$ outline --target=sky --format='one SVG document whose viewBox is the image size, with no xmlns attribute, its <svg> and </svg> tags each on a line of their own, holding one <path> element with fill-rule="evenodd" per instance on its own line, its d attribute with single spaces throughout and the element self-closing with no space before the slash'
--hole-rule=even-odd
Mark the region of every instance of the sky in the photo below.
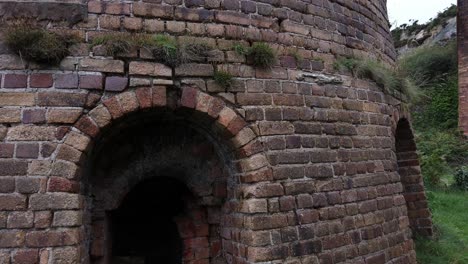
<svg viewBox="0 0 468 264">
<path fill-rule="evenodd" d="M 457 0 L 387 0 L 388 10 L 389 16 L 389 20 L 392 25 L 396 24 L 399 25 L 406 23 L 411 19 L 419 20 L 420 24 L 427 22 L 431 18 L 435 17 L 437 13 L 443 10 L 448 7 L 452 4 L 456 4 Z"/>
</svg>

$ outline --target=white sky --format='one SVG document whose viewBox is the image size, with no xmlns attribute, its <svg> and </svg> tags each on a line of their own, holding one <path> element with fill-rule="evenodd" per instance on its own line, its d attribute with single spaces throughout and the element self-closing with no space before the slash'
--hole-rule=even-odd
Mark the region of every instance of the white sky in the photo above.
<svg viewBox="0 0 468 264">
<path fill-rule="evenodd" d="M 389 20 L 392 25 L 396 24 L 398 25 L 406 23 L 411 19 L 419 20 L 420 24 L 427 22 L 431 18 L 435 17 L 437 13 L 443 10 L 448 7 L 452 4 L 456 4 L 458 0 L 388 0 L 387 2 L 388 6 Z"/>
</svg>

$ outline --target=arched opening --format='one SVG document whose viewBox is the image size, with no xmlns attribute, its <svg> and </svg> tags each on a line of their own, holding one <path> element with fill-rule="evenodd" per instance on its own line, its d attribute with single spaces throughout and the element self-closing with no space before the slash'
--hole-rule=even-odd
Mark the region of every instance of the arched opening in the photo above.
<svg viewBox="0 0 468 264">
<path fill-rule="evenodd" d="M 222 236 L 223 230 L 229 228 L 223 220 L 233 209 L 225 205 L 225 201 L 233 196 L 230 186 L 236 185 L 234 177 L 230 177 L 229 154 L 224 151 L 201 125 L 189 122 L 183 115 L 170 112 L 160 113 L 148 112 L 126 117 L 115 125 L 98 141 L 91 157 L 91 165 L 84 181 L 87 191 L 86 207 L 90 217 L 89 233 L 90 263 L 105 264 L 133 263 L 137 264 L 162 263 L 225 263 L 221 245 L 226 238 Z"/>
<path fill-rule="evenodd" d="M 135 186 L 125 198 L 119 208 L 109 212 L 110 222 L 110 229 L 112 240 L 112 263 L 117 264 L 135 263 L 148 264 L 156 263 L 181 264 L 183 255 L 183 242 L 177 226 L 176 219 L 184 216 L 188 212 L 187 204 L 190 200 L 190 192 L 184 184 L 172 178 L 166 177 L 156 177 L 142 182 Z"/>
<path fill-rule="evenodd" d="M 424 187 L 423 177 L 422 177 L 418 155 L 413 133 L 409 121 L 406 119 L 402 119 L 398 121 L 395 137 L 395 143 L 398 166 L 398 170 L 403 188 L 403 195 L 404 195 L 408 211 L 409 223 L 413 233 L 425 236 L 432 236 L 432 226 L 431 213 L 429 209 Z"/>
</svg>

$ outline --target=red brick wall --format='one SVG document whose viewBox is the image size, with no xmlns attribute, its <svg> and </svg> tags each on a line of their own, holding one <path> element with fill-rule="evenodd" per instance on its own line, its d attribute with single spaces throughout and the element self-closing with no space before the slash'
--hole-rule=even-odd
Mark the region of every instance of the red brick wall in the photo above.
<svg viewBox="0 0 468 264">
<path fill-rule="evenodd" d="M 459 67 L 459 126 L 462 131 L 468 136 L 468 4 L 462 0 L 458 0 L 458 29 Z"/>
<path fill-rule="evenodd" d="M 338 56 L 374 57 L 393 65 L 395 53 L 392 45 L 384 0 L 373 1 L 321 0 L 304 1 L 294 0 L 241 1 L 235 0 L 158 0 L 149 2 L 88 1 L 85 21 L 50 22 L 50 28 L 76 32 L 83 40 L 58 67 L 42 66 L 23 61 L 6 50 L 0 40 L 0 263 L 86 263 L 101 245 L 90 246 L 93 211 L 87 206 L 97 198 L 89 193 L 96 185 L 88 180 L 92 151 L 102 147 L 104 135 L 110 131 L 124 131 L 130 124 L 162 118 L 196 127 L 215 145 L 228 172 L 227 199 L 223 200 L 222 214 L 218 215 L 222 244 L 211 245 L 211 252 L 220 252 L 227 263 L 261 263 L 268 262 L 291 263 L 416 263 L 403 177 L 399 172 L 395 141 L 397 123 L 408 116 L 398 100 L 385 93 L 373 83 L 334 72 L 333 64 Z M 212 60 L 189 64 L 173 69 L 156 62 L 154 57 L 142 48 L 111 57 L 103 53 L 103 48 L 88 45 L 96 36 L 118 31 L 164 33 L 176 36 L 178 41 L 207 43 L 213 47 L 216 55 Z M 275 49 L 279 60 L 270 70 L 253 67 L 245 56 L 238 55 L 232 47 L 239 43 L 249 45 L 262 40 Z M 221 68 L 233 75 L 235 83 L 227 89 L 214 83 L 213 72 Z M 122 180 L 101 185 L 123 187 L 108 190 L 113 199 L 131 185 Z M 315 73 L 334 78 L 334 83 L 317 81 Z M 139 173 L 129 173 L 128 180 L 135 181 L 142 178 Z"/>
</svg>

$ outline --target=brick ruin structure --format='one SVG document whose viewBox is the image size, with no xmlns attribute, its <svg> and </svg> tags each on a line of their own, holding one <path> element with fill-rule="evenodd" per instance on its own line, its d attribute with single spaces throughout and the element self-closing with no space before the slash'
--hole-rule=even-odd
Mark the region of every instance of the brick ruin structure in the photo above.
<svg viewBox="0 0 468 264">
<path fill-rule="evenodd" d="M 459 79 L 459 126 L 461 130 L 464 134 L 468 136 L 468 69 L 468 11 L 468 5 L 462 0 L 458 0 L 458 11 L 457 24 L 458 45 Z"/>
<path fill-rule="evenodd" d="M 229 263 L 416 263 L 412 234 L 432 235 L 432 227 L 409 117 L 400 96 L 385 94 L 375 83 L 335 71 L 333 65 L 339 56 L 374 58 L 392 66 L 395 58 L 386 10 L 386 0 L 261 0 L 199 0 L 69 1 L 0 1 L 0 16 L 3 21 L 26 17 L 38 20 L 52 30 L 58 29 L 75 33 L 82 39 L 58 66 L 39 65 L 23 60 L 0 43 L 0 264 L 137 263 L 182 263 L 186 264 Z M 98 46 L 88 45 L 98 36 L 118 31 L 171 35 L 184 42 L 203 42 L 215 48 L 213 58 L 172 68 L 155 61 L 153 55 L 140 48 L 107 57 Z M 256 42 L 265 42 L 276 50 L 278 61 L 271 69 L 258 69 L 232 48 L 239 43 L 248 46 Z M 223 68 L 234 76 L 234 83 L 224 89 L 213 80 L 214 70 Z M 0 41 L 6 36 L 2 29 Z"/>
</svg>

